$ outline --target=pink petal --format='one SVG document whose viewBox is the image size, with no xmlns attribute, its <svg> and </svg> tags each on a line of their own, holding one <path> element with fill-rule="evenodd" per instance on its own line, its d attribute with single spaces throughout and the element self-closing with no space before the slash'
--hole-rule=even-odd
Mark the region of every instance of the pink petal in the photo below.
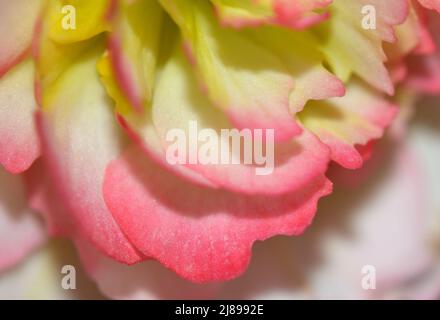
<svg viewBox="0 0 440 320">
<path fill-rule="evenodd" d="M 96 63 L 101 52 L 99 47 L 88 49 L 87 55 L 81 57 L 82 60 L 71 64 L 56 81 L 51 90 L 43 91 L 44 109 L 38 115 L 38 126 L 44 152 L 44 162 L 50 176 L 57 197 L 60 197 L 75 226 L 73 233 L 85 236 L 108 255 L 119 261 L 127 263 L 133 263 L 144 259 L 133 247 L 124 235 L 112 217 L 105 204 L 102 195 L 102 185 L 104 170 L 110 160 L 118 155 L 122 141 L 105 92 L 100 83 L 96 68 Z"/>
<path fill-rule="evenodd" d="M 361 6 L 369 5 L 373 5 L 376 9 L 377 15 L 377 28 L 375 32 L 383 41 L 392 42 L 396 41 L 395 34 L 395 27 L 403 23 L 407 19 L 409 11 L 409 6 L 408 1 L 404 0 L 389 0 L 385 1 L 381 0 L 360 0 L 359 2 Z"/>
<path fill-rule="evenodd" d="M 0 163 L 9 171 L 13 173 L 19 173 L 27 170 L 38 156 L 40 152 L 39 143 L 34 124 L 34 113 L 36 109 L 36 102 L 34 96 L 34 70 L 33 63 L 28 60 L 16 66 L 0 79 Z"/>
<path fill-rule="evenodd" d="M 281 25 L 288 26 L 298 29 L 302 29 L 322 21 L 329 17 L 328 12 L 320 13 L 312 12 L 315 10 L 324 8 L 330 5 L 334 0 L 298 0 L 294 1 L 290 0 L 274 0 L 274 10 L 276 13 L 275 21 Z"/>
<path fill-rule="evenodd" d="M 322 142 L 330 148 L 332 161 L 333 160 L 347 169 L 358 169 L 364 164 L 364 158 L 359 149 L 359 146 L 365 146 L 371 141 L 382 137 L 386 129 L 391 123 L 397 114 L 398 108 L 383 98 L 381 94 L 374 90 L 366 86 L 361 82 L 353 79 L 347 86 L 347 94 L 343 97 L 314 102 L 307 106 L 304 111 L 300 113 L 300 117 L 306 128 L 318 136 Z"/>
</svg>

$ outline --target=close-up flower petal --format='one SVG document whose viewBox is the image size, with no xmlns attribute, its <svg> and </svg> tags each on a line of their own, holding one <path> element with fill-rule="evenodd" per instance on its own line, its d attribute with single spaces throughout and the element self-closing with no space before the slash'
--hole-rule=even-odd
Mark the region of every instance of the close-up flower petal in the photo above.
<svg viewBox="0 0 440 320">
<path fill-rule="evenodd" d="M 438 189 L 439 169 L 433 165 L 438 158 L 438 97 L 440 93 L 440 2 L 436 0 L 19 0 L 0 0 L 0 289 L 0 297 L 22 298 L 99 299 L 434 299 L 440 296 Z M 51 271 L 61 266 L 61 291 L 56 287 L 60 277 Z M 28 279 L 41 273 L 41 284 Z"/>
</svg>

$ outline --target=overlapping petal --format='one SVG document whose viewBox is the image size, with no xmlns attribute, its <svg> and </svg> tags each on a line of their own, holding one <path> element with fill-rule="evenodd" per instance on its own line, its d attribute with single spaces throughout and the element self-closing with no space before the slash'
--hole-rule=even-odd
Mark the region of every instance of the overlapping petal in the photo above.
<svg viewBox="0 0 440 320">
<path fill-rule="evenodd" d="M 382 47 L 382 41 L 391 42 L 395 40 L 394 27 L 404 22 L 407 16 L 409 8 L 407 0 L 379 1 L 363 1 L 337 0 L 331 8 L 333 18 L 319 26 L 317 32 L 322 42 L 322 48 L 330 65 L 338 77 L 345 81 L 354 73 L 376 88 L 390 94 L 394 94 L 394 86 L 384 63 L 387 59 Z M 362 9 L 366 4 L 375 7 L 377 19 L 375 30 L 365 29 L 361 23 L 364 17 Z"/>
<path fill-rule="evenodd" d="M 309 225 L 316 209 L 317 200 L 331 191 L 331 184 L 325 177 L 320 177 L 299 191 L 278 196 L 246 196 L 221 190 L 214 190 L 191 184 L 142 157 L 142 151 L 136 148 L 128 150 L 121 158 L 111 163 L 107 170 L 104 185 L 104 195 L 107 205 L 124 232 L 143 254 L 153 257 L 185 278 L 197 282 L 217 281 L 231 279 L 242 273 L 249 263 L 252 245 L 256 240 L 264 240 L 277 234 L 298 235 Z"/>
<path fill-rule="evenodd" d="M 310 223 L 317 200 L 330 191 L 330 185 L 324 176 L 328 160 L 327 148 L 308 132 L 303 132 L 303 137 L 277 150 L 276 159 L 281 162 L 273 174 L 266 177 L 255 175 L 255 167 L 210 165 L 187 166 L 185 173 L 176 175 L 175 169 L 159 159 L 164 159 L 166 147 L 165 136 L 169 129 L 176 128 L 187 130 L 189 121 L 196 121 L 201 128 L 221 129 L 228 125 L 228 121 L 219 111 L 209 110 L 209 101 L 199 90 L 190 68 L 181 51 L 177 50 L 166 64 L 157 82 L 150 113 L 145 113 L 144 119 L 126 117 L 132 126 L 138 123 L 138 137 L 144 150 L 133 146 L 122 158 L 108 166 L 104 188 L 104 196 L 110 210 L 127 236 L 144 255 L 153 257 L 186 278 L 198 282 L 230 279 L 243 272 L 249 261 L 252 244 L 256 239 L 264 239 L 279 233 L 298 234 Z M 188 177 L 188 168 L 208 180 L 209 186 L 201 186 L 199 179 L 184 179 L 180 176 Z M 213 189 L 211 185 L 241 192 L 237 193 Z M 166 238 L 179 232 L 178 239 L 171 241 Z M 174 193 L 172 204 L 164 195 Z M 268 208 L 261 207 L 265 202 L 270 203 Z M 199 218 L 192 215 L 195 209 Z M 246 195 L 255 193 L 267 195 Z M 263 225 L 273 225 L 265 229 Z M 271 216 L 280 211 L 280 215 Z"/>
<path fill-rule="evenodd" d="M 359 146 L 365 146 L 369 141 L 381 138 L 384 133 L 385 128 L 389 126 L 397 113 L 398 107 L 389 102 L 385 99 L 377 92 L 368 87 L 358 80 L 352 80 L 347 87 L 347 94 L 343 97 L 313 102 L 299 115 L 305 127 L 315 133 L 324 143 L 330 147 L 332 160 L 349 169 L 356 169 L 362 166 L 363 162 L 363 156 L 357 148 Z"/>
</svg>

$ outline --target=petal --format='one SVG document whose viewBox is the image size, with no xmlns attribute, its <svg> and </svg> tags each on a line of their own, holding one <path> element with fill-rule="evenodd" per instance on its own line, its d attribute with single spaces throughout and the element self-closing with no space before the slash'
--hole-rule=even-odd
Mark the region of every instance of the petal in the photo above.
<svg viewBox="0 0 440 320">
<path fill-rule="evenodd" d="M 201 187 L 187 182 L 164 170 L 144 157 L 142 151 L 136 148 L 131 148 L 119 159 L 111 163 L 107 169 L 104 185 L 104 195 L 108 207 L 124 232 L 141 252 L 158 260 L 181 276 L 194 282 L 223 281 L 236 277 L 244 271 L 250 260 L 252 245 L 256 240 L 264 240 L 277 234 L 298 235 L 311 223 L 319 198 L 331 192 L 331 184 L 325 177 L 320 177 L 301 190 L 276 197 L 246 196 Z"/>
<path fill-rule="evenodd" d="M 13 173 L 19 173 L 28 169 L 39 155 L 40 151 L 39 143 L 34 124 L 34 115 L 37 105 L 34 95 L 34 66 L 32 61 L 27 60 L 16 66 L 0 79 L 0 163 L 9 171 Z"/>
<path fill-rule="evenodd" d="M 39 114 L 38 121 L 45 161 L 55 187 L 74 221 L 76 228 L 75 232 L 79 232 L 90 239 L 99 248 L 107 254 L 120 261 L 127 263 L 133 263 L 142 259 L 123 234 L 105 206 L 102 195 L 102 185 L 104 169 L 108 162 L 118 155 L 122 142 L 106 94 L 100 83 L 96 67 L 97 60 L 103 52 L 102 45 L 92 42 L 86 52 L 78 57 L 51 85 L 42 90 L 43 111 Z"/>
<path fill-rule="evenodd" d="M 142 0 L 134 2 L 125 0 L 120 2 L 117 14 L 112 24 L 114 28 L 110 34 L 109 47 L 110 59 L 119 85 L 126 94 L 128 101 L 136 110 L 140 111 L 151 99 L 153 87 L 155 79 L 155 71 L 158 58 L 158 53 L 163 15 L 163 12 L 156 0 Z M 148 21 L 148 28 L 145 27 L 145 21 Z"/>
<path fill-rule="evenodd" d="M 378 0 L 339 0 L 334 3 L 335 10 L 337 10 L 339 14 L 345 15 L 344 19 L 353 23 L 353 26 L 363 29 L 360 23 L 365 14 L 362 9 L 368 5 L 373 6 L 376 10 L 376 29 L 364 30 L 364 36 L 372 38 L 381 39 L 382 41 L 393 42 L 396 40 L 395 35 L 395 27 L 405 22 L 409 13 L 409 3 L 405 0 L 390 0 L 386 1 Z M 332 19 L 336 19 L 338 17 L 332 17 Z"/>
<path fill-rule="evenodd" d="M 379 1 L 362 1 L 338 0 L 331 8 L 332 18 L 318 27 L 317 32 L 322 42 L 322 49 L 326 56 L 328 62 L 337 76 L 345 82 L 349 79 L 352 73 L 356 74 L 376 88 L 391 95 L 394 93 L 394 87 L 384 63 L 387 59 L 382 47 L 382 41 L 395 41 L 394 27 L 404 22 L 408 14 L 408 4 L 406 0 Z M 360 22 L 363 20 L 362 9 L 365 4 L 375 5 L 377 16 L 376 30 L 365 30 Z"/>
<path fill-rule="evenodd" d="M 0 168 L 0 270 L 11 267 L 28 255 L 31 250 L 40 245 L 45 241 L 45 234 L 43 226 L 37 215 L 28 208 L 26 203 L 25 190 L 21 176 L 13 176 Z"/>
<path fill-rule="evenodd" d="M 387 64 L 401 64 L 403 59 L 409 54 L 413 52 L 424 53 L 426 52 L 431 53 L 435 50 L 433 40 L 430 35 L 427 26 L 426 16 L 417 6 L 411 6 L 408 17 L 403 24 L 399 25 L 395 28 L 395 33 L 397 41 L 393 43 L 384 43 L 384 49 L 389 60 Z"/>
<path fill-rule="evenodd" d="M 280 58 L 288 71 L 294 77 L 294 87 L 290 94 L 289 103 L 291 113 L 295 114 L 303 109 L 304 105 L 310 100 L 323 100 L 328 98 L 345 96 L 345 91 L 344 84 L 323 66 L 325 58 L 319 50 L 319 40 L 312 33 L 306 32 L 294 32 L 277 28 L 263 28 L 253 31 L 249 31 L 248 35 L 258 42 L 262 46 L 267 47 Z"/>
<path fill-rule="evenodd" d="M 316 101 L 309 104 L 299 116 L 304 126 L 319 137 L 321 141 L 330 147 L 332 160 L 349 169 L 356 169 L 362 166 L 363 162 L 363 157 L 357 148 L 358 145 L 365 145 L 372 140 L 378 139 L 383 136 L 385 128 L 389 126 L 396 115 L 398 110 L 396 106 L 385 100 L 380 94 L 364 85 L 360 81 L 352 80 L 347 87 L 347 93 L 344 97 L 329 99 L 325 101 Z"/>
<path fill-rule="evenodd" d="M 1 45 L 0 50 L 0 77 L 5 73 L 23 57 L 28 53 L 28 49 L 30 49 L 34 28 L 41 6 L 42 1 L 38 0 L 16 0 L 12 1 L 8 0 L 1 0 L 0 3 L 1 10 L 0 15 L 0 41 Z"/>
<path fill-rule="evenodd" d="M 281 25 L 297 29 L 302 29 L 322 21 L 328 17 L 327 13 L 316 12 L 315 10 L 324 8 L 330 4 L 333 0 L 260 0 L 254 1 L 250 0 L 242 1 L 218 0 L 210 0 L 215 5 L 216 11 L 224 25 L 238 28 L 246 26 L 253 26 L 263 24 L 270 24 Z"/>
</svg>

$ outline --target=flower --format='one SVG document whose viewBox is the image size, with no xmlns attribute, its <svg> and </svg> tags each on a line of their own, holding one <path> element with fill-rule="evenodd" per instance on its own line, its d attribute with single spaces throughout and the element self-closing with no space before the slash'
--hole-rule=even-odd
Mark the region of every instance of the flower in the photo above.
<svg viewBox="0 0 440 320">
<path fill-rule="evenodd" d="M 360 169 L 371 148 L 371 141 L 381 138 L 397 113 L 395 87 L 415 87 L 427 77 L 411 72 L 413 54 L 424 63 L 437 59 L 425 19 L 426 11 L 416 2 L 401 0 L 380 1 L 376 0 L 253 1 L 151 0 L 54 0 L 40 1 L 18 0 L 1 4 L 5 17 L 0 28 L 10 28 L 1 40 L 0 79 L 0 163 L 11 173 L 24 173 L 30 206 L 44 215 L 50 234 L 71 237 L 81 253 L 97 250 L 112 259 L 129 265 L 153 258 L 185 279 L 199 283 L 230 280 L 244 272 L 249 263 L 254 242 L 278 235 L 299 235 L 311 224 L 320 198 L 331 193 L 332 184 L 325 174 L 332 160 L 347 169 Z M 165 155 L 170 145 L 166 134 L 175 127 L 185 131 L 192 120 L 218 137 L 222 129 L 274 131 L 275 165 L 272 175 L 255 176 L 252 164 L 168 164 Z M 376 27 L 368 30 L 361 24 L 365 5 L 373 5 L 377 12 Z M 439 10 L 437 1 L 420 1 L 427 8 Z M 32 42 L 32 56 L 28 54 Z"/>
</svg>

